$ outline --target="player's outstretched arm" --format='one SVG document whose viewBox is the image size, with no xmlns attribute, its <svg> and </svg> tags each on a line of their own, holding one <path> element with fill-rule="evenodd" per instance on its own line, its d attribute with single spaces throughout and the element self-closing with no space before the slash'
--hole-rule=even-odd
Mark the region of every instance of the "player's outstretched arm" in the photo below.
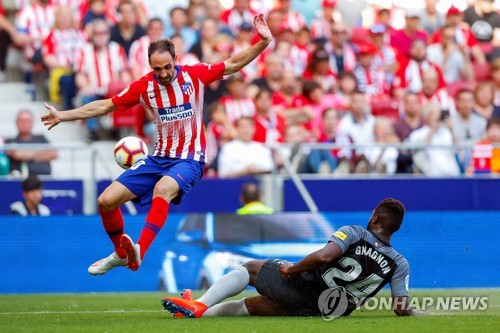
<svg viewBox="0 0 500 333">
<path fill-rule="evenodd" d="M 224 75 L 234 74 L 239 71 L 244 67 L 255 59 L 270 43 L 272 39 L 272 35 L 266 22 L 264 18 L 263 13 L 255 16 L 253 20 L 253 24 L 255 28 L 261 37 L 260 41 L 248 48 L 236 54 L 230 58 L 224 61 L 225 67 Z"/>
<path fill-rule="evenodd" d="M 342 250 L 339 245 L 334 242 L 330 242 L 321 249 L 310 254 L 296 264 L 291 266 L 280 266 L 280 271 L 283 276 L 289 277 L 302 272 L 310 271 L 322 265 L 333 261 L 342 255 Z"/>
<path fill-rule="evenodd" d="M 101 116 L 113 111 L 117 109 L 110 99 L 104 99 L 91 102 L 82 106 L 78 108 L 66 111 L 60 111 L 45 102 L 45 106 L 49 112 L 49 113 L 42 116 L 41 120 L 45 126 L 47 126 L 49 130 L 61 122 L 84 119 L 92 118 Z"/>
</svg>

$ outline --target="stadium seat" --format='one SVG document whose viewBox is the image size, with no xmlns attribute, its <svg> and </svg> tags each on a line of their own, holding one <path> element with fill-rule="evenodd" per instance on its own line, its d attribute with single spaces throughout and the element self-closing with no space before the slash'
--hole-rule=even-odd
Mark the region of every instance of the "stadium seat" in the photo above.
<svg viewBox="0 0 500 333">
<path fill-rule="evenodd" d="M 475 85 L 474 86 L 474 82 L 466 81 L 461 81 L 457 82 L 446 84 L 446 88 L 450 96 L 454 98 L 457 92 L 462 89 L 468 89 L 473 90 Z"/>
<path fill-rule="evenodd" d="M 397 100 L 391 99 L 383 99 L 377 100 L 375 99 L 371 101 L 371 105 L 372 115 L 378 117 L 385 117 L 391 119 L 389 120 L 394 120 L 399 118 L 399 105 Z"/>
<path fill-rule="evenodd" d="M 473 69 L 475 77 L 475 80 L 478 82 L 483 81 L 487 81 L 491 79 L 491 64 L 487 62 L 483 64 L 474 62 L 473 65 Z"/>
</svg>

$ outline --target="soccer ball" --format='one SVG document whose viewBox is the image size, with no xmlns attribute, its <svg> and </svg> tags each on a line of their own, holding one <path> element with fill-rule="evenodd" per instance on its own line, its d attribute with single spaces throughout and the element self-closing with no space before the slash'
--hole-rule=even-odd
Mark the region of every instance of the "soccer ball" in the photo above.
<svg viewBox="0 0 500 333">
<path fill-rule="evenodd" d="M 138 161 L 146 158 L 148 154 L 148 150 L 147 146 L 140 138 L 132 136 L 127 137 L 123 138 L 115 145 L 114 154 L 115 160 L 120 167 L 124 169 L 128 169 Z"/>
</svg>

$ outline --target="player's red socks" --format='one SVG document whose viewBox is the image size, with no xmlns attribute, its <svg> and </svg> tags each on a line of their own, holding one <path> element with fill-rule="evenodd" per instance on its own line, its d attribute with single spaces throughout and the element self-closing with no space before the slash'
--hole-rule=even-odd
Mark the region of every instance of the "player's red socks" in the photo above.
<svg viewBox="0 0 500 333">
<path fill-rule="evenodd" d="M 126 258 L 126 253 L 120 246 L 120 239 L 124 232 L 124 223 L 123 216 L 119 207 L 107 212 L 108 211 L 99 210 L 103 225 L 105 230 L 112 242 L 114 246 L 116 252 L 120 258 Z"/>
<path fill-rule="evenodd" d="M 142 259 L 152 243 L 158 233 L 164 225 L 167 218 L 169 205 L 167 201 L 160 197 L 155 197 L 152 202 L 151 208 L 146 218 L 146 222 L 144 227 L 142 231 L 138 242 L 136 242 L 140 245 L 141 255 L 141 259 Z"/>
</svg>

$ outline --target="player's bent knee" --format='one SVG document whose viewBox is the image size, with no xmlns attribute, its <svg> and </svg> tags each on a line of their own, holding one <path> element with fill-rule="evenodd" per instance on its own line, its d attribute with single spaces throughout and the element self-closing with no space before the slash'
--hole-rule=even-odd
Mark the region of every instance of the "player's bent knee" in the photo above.
<svg viewBox="0 0 500 333">
<path fill-rule="evenodd" d="M 105 192 L 99 196 L 97 201 L 98 207 L 100 211 L 110 211 L 116 208 L 117 206 L 116 202 L 112 198 L 109 194 L 108 196 Z"/>
</svg>

